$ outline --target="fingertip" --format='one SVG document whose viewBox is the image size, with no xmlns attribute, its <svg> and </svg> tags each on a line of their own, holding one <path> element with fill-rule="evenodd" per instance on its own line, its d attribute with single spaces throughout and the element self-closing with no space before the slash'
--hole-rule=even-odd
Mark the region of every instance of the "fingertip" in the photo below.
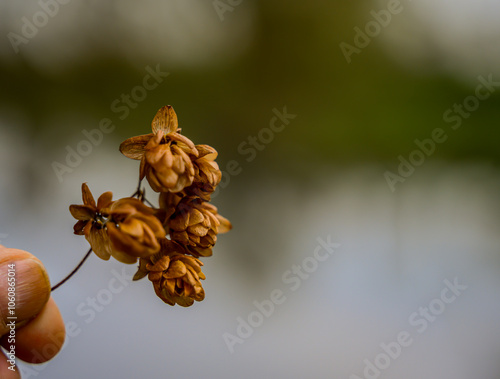
<svg viewBox="0 0 500 379">
<path fill-rule="evenodd" d="M 21 379 L 21 377 L 17 366 L 13 366 L 8 362 L 8 358 L 1 352 L 0 353 L 0 378 L 5 379 Z"/>
<path fill-rule="evenodd" d="M 39 259 L 27 252 L 15 249 L 6 249 L 0 246 L 0 293 L 5 295 L 0 297 L 0 335 L 4 334 L 8 331 L 7 324 L 7 316 L 15 316 L 17 326 L 21 325 L 27 322 L 35 316 L 42 310 L 50 296 L 50 282 L 46 271 Z M 6 296 L 11 291 L 12 295 Z"/>
<path fill-rule="evenodd" d="M 65 339 L 65 325 L 59 310 L 54 300 L 51 296 L 46 305 L 38 315 L 26 325 L 16 331 L 16 356 L 23 361 L 31 363 L 42 363 L 51 359 L 57 355 L 63 346 Z"/>
</svg>

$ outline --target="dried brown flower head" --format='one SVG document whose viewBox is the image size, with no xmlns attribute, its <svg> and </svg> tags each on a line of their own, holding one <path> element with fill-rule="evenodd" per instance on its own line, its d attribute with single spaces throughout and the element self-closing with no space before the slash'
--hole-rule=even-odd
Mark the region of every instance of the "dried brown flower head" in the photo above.
<svg viewBox="0 0 500 379">
<path fill-rule="evenodd" d="M 163 131 L 159 131 L 148 143 L 145 148 L 145 154 L 141 161 L 140 178 L 146 177 L 152 189 L 157 192 L 177 192 L 181 191 L 186 187 L 192 184 L 195 172 L 192 162 L 188 154 L 197 154 L 197 151 L 192 142 L 185 137 L 177 133 L 171 133 L 166 136 L 163 135 Z"/>
<path fill-rule="evenodd" d="M 139 184 L 135 193 L 130 197 L 112 201 L 112 192 L 107 192 L 101 195 L 96 203 L 87 185 L 82 185 L 83 205 L 70 205 L 70 213 L 78 220 L 74 227 L 74 233 L 85 236 L 97 256 L 107 261 L 111 256 L 124 263 L 135 263 L 139 259 L 139 267 L 133 279 L 138 280 L 147 276 L 152 283 L 156 294 L 167 304 L 187 307 L 204 299 L 205 293 L 200 281 L 206 278 L 201 270 L 202 262 L 197 258 L 211 256 L 213 247 L 217 240 L 217 234 L 229 231 L 232 227 L 230 222 L 219 214 L 216 207 L 209 203 L 210 197 L 223 177 L 216 161 L 218 151 L 207 145 L 196 145 L 180 133 L 177 116 L 171 106 L 165 106 L 158 111 L 151 124 L 152 133 L 127 139 L 120 146 L 120 150 L 125 156 L 140 161 Z M 159 208 L 155 209 L 145 197 L 145 191 L 140 184 L 145 177 L 155 192 L 159 192 Z"/>
<path fill-rule="evenodd" d="M 113 249 L 124 253 L 135 258 L 146 257 L 156 253 L 161 249 L 158 240 L 166 237 L 166 233 L 161 223 L 155 215 L 156 211 L 142 203 L 140 200 L 133 198 L 125 198 L 114 202 L 111 206 L 109 211 L 110 221 L 107 225 L 109 235 Z"/>
<path fill-rule="evenodd" d="M 208 145 L 196 145 L 196 148 L 199 154 L 197 157 L 192 156 L 192 160 L 194 168 L 194 179 L 192 184 L 184 190 L 187 195 L 192 195 L 197 196 L 206 201 L 210 201 L 210 195 L 214 192 L 216 187 L 221 182 L 222 175 L 218 165 L 215 161 L 218 154 L 215 149 Z"/>
<path fill-rule="evenodd" d="M 140 267 L 134 278 L 134 281 L 146 275 L 153 284 L 156 294 L 166 303 L 172 305 L 178 304 L 185 307 L 190 306 L 196 301 L 200 301 L 204 299 L 205 293 L 200 281 L 206 278 L 201 270 L 202 262 L 196 258 L 186 255 L 183 247 L 175 242 L 164 240 L 162 243 L 162 251 L 148 258 L 141 259 Z"/>
<path fill-rule="evenodd" d="M 231 229 L 231 225 L 228 220 L 219 215 L 216 207 L 208 203 L 197 197 L 184 197 L 175 205 L 175 210 L 170 217 L 166 218 L 164 224 L 168 230 L 172 240 L 184 245 L 191 254 L 197 257 L 202 256 L 212 256 L 212 249 L 216 242 L 218 232 L 223 233 Z M 166 203 L 173 197 L 168 197 L 161 203 Z"/>
<path fill-rule="evenodd" d="M 198 157 L 198 151 L 192 141 L 179 133 L 177 117 L 172 107 L 166 106 L 159 110 L 152 122 L 153 133 L 136 137 L 129 138 L 120 145 L 120 151 L 129 158 L 141 160 L 140 175 L 141 181 L 145 176 L 153 190 L 157 192 L 178 192 L 191 185 L 194 179 L 195 172 L 192 161 L 190 156 Z"/>
<path fill-rule="evenodd" d="M 107 192 L 101 195 L 96 203 L 87 185 L 83 183 L 82 188 L 83 205 L 70 205 L 70 212 L 78 221 L 74 227 L 74 233 L 78 235 L 85 235 L 96 255 L 102 259 L 107 260 L 112 256 L 119 261 L 125 263 L 136 263 L 138 257 L 144 257 L 156 253 L 161 249 L 157 238 L 165 238 L 166 233 L 160 221 L 154 216 L 155 211 L 147 206 L 137 199 L 127 198 L 112 202 L 112 192 Z"/>
<path fill-rule="evenodd" d="M 109 213 L 109 207 L 112 203 L 112 192 L 104 192 L 98 199 L 97 205 L 87 183 L 82 183 L 82 193 L 83 205 L 70 205 L 69 209 L 73 217 L 78 220 L 74 227 L 74 234 L 80 235 L 84 235 L 95 253 L 100 259 L 108 260 L 113 253 L 108 235 L 105 226 Z"/>
</svg>

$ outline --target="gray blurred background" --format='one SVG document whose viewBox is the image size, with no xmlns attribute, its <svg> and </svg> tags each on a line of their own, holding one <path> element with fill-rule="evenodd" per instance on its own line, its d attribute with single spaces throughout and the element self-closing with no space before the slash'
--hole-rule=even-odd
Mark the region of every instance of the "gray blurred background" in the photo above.
<svg viewBox="0 0 500 379">
<path fill-rule="evenodd" d="M 63 350 L 53 361 L 41 366 L 21 365 L 24 378 L 380 378 L 500 378 L 500 245 L 499 168 L 500 44 L 499 3 L 493 0 L 441 0 L 352 2 L 224 0 L 21 1 L 0 0 L 0 243 L 32 252 L 43 261 L 54 284 L 72 270 L 88 248 L 85 238 L 73 235 L 68 205 L 81 203 L 80 183 L 87 182 L 96 197 L 111 189 L 116 199 L 134 193 L 139 165 L 119 154 L 118 143 L 131 136 L 149 133 L 151 120 L 161 105 L 173 104 L 184 133 L 196 143 L 210 144 L 219 151 L 218 163 L 226 175 L 214 202 L 235 227 L 229 234 L 220 236 L 212 257 L 204 259 L 206 300 L 189 308 L 170 307 L 155 296 L 150 281 L 130 282 L 136 267 L 92 257 L 70 281 L 53 293 L 70 332 Z M 254 302 L 268 304 L 274 293 L 282 294 L 272 312 L 261 316 Z M 285 109 L 291 116 L 277 132 L 269 128 L 274 116 Z M 417 145 L 442 130 L 447 141 L 427 144 L 427 154 Z M 327 240 L 339 245 L 328 255 L 317 247 Z M 95 132 L 108 118 L 113 126 L 108 134 Z M 241 321 L 255 325 L 250 332 L 241 325 Z M 144 79 L 158 69 L 157 80 Z"/>
</svg>

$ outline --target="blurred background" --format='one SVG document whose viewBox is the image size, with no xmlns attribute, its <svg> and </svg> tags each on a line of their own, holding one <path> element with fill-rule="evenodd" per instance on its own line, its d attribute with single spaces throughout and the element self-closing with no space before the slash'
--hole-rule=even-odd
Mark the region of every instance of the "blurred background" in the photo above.
<svg viewBox="0 0 500 379">
<path fill-rule="evenodd" d="M 52 361 L 41 366 L 21 365 L 23 378 L 283 378 L 500 378 L 500 234 L 500 174 L 499 123 L 500 105 L 500 4 L 492 0 L 443 0 L 348 2 L 257 0 L 31 1 L 0 0 L 0 244 L 34 252 L 44 263 L 54 284 L 70 272 L 88 249 L 85 238 L 73 235 L 68 205 L 81 203 L 80 183 L 87 182 L 96 197 L 111 189 L 116 199 L 134 193 L 139 164 L 120 155 L 118 145 L 128 137 L 150 132 L 150 123 L 157 110 L 168 103 L 175 107 L 183 133 L 196 143 L 210 144 L 219 151 L 218 163 L 225 174 L 214 203 L 235 227 L 229 234 L 220 236 L 212 257 L 204 259 L 206 300 L 187 309 L 163 304 L 147 279 L 131 283 L 135 267 L 91 257 L 73 278 L 53 294 L 71 331 L 62 352 Z M 282 291 L 281 303 L 261 317 L 255 303 L 268 302 L 275 290 Z M 322 240 L 340 245 L 321 262 L 314 256 Z M 394 343 L 402 332 L 412 340 L 389 357 L 383 347 Z M 120 276 L 120 291 L 110 292 Z"/>
</svg>

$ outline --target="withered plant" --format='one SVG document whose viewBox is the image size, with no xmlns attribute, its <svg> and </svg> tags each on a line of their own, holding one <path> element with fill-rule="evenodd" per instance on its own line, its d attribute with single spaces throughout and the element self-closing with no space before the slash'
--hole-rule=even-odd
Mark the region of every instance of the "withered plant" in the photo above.
<svg viewBox="0 0 500 379">
<path fill-rule="evenodd" d="M 211 256 L 218 234 L 231 230 L 231 223 L 219 214 L 216 207 L 209 203 L 211 195 L 221 180 L 221 172 L 216 162 L 217 150 L 207 145 L 196 145 L 181 132 L 176 114 L 171 106 L 164 106 L 157 113 L 152 122 L 152 133 L 129 138 L 120 144 L 120 150 L 126 157 L 140 161 L 139 182 L 136 192 L 132 196 L 113 201 L 111 192 L 106 192 L 99 196 L 96 202 L 86 183 L 82 184 L 83 205 L 71 205 L 69 209 L 73 217 L 78 220 L 74 226 L 74 234 L 85 236 L 90 245 L 90 249 L 82 261 L 71 274 L 53 288 L 53 291 L 75 273 L 92 251 L 101 259 L 108 260 L 112 257 L 123 263 L 130 264 L 138 263 L 138 270 L 132 279 L 138 280 L 147 276 L 152 283 L 156 294 L 166 303 L 172 305 L 191 306 L 194 302 L 204 300 L 205 294 L 201 281 L 206 278 L 200 267 L 204 265 L 199 258 Z M 144 177 L 155 192 L 159 193 L 159 207 L 155 208 L 146 198 L 141 185 Z"/>
</svg>

